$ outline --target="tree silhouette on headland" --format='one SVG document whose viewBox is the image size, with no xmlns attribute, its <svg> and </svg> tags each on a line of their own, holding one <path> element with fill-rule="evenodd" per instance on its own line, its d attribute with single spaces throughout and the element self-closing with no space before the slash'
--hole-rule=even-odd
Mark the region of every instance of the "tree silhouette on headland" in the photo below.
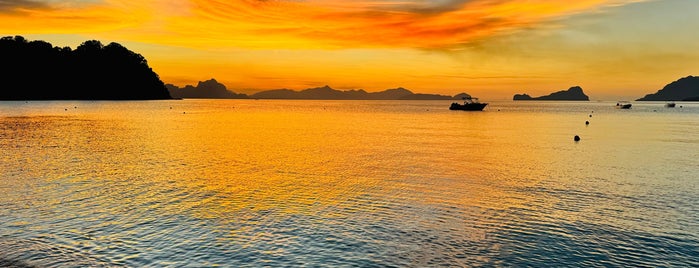
<svg viewBox="0 0 699 268">
<path fill-rule="evenodd" d="M 4 70 L 0 75 L 0 100 L 130 100 L 167 99 L 171 98 L 164 84 L 148 65 L 146 59 L 139 54 L 131 51 L 116 42 L 104 46 L 100 41 L 92 40 L 84 42 L 74 50 L 69 47 L 53 47 L 50 43 L 43 41 L 29 41 L 21 36 L 0 38 L 0 60 L 4 66 Z"/>
<path fill-rule="evenodd" d="M 687 76 L 664 86 L 663 89 L 659 90 L 655 93 L 646 95 L 642 98 L 636 100 L 638 101 L 694 101 L 699 100 L 699 76 Z"/>
</svg>

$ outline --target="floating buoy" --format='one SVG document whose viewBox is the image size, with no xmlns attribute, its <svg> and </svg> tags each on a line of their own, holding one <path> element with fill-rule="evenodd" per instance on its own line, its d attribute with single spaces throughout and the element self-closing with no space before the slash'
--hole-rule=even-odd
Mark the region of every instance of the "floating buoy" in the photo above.
<svg viewBox="0 0 699 268">
<path fill-rule="evenodd" d="M 586 121 L 585 124 L 588 125 L 590 124 L 589 121 Z"/>
<path fill-rule="evenodd" d="M 580 137 L 577 135 L 574 136 L 574 141 L 577 141 L 575 142 L 580 141 Z"/>
</svg>

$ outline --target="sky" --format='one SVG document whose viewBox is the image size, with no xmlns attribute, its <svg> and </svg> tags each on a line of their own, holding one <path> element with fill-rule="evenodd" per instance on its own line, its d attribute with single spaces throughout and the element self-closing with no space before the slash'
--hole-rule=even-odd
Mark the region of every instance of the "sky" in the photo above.
<svg viewBox="0 0 699 268">
<path fill-rule="evenodd" d="M 239 94 L 279 88 L 302 89 L 327 85 L 337 89 L 364 89 L 371 92 L 400 86 L 421 93 L 455 94 L 465 92 L 483 99 L 510 99 L 515 92 L 538 96 L 580 85 L 593 100 L 635 99 L 656 91 L 671 82 L 689 75 L 699 75 L 699 0 L 585 0 L 575 1 L 529 0 L 369 0 L 348 1 L 326 0 L 183 0 L 128 1 L 124 0 L 0 0 L 0 35 L 5 36 L 21 35 L 30 40 L 44 40 L 54 45 L 75 47 L 87 40 L 99 40 L 104 43 L 117 42 L 142 55 L 164 82 L 182 86 L 213 78 Z"/>
</svg>

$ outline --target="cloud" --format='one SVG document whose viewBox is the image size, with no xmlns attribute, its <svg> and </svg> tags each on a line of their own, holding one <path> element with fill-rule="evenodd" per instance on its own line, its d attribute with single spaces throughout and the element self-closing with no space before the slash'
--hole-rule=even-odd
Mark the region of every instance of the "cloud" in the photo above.
<svg viewBox="0 0 699 268">
<path fill-rule="evenodd" d="M 25 0 L 18 1 L 8 1 L 0 2 L 0 32 L 16 34 L 89 34 L 95 36 L 108 36 L 116 32 L 131 29 L 141 32 L 143 28 L 158 10 L 154 6 L 138 1 L 112 0 L 70 0 L 66 1 L 50 0 L 37 1 Z"/>
<path fill-rule="evenodd" d="M 48 9 L 49 5 L 47 3 L 39 1 L 23 0 L 0 0 L 0 13 L 11 13 L 9 14 L 17 13 L 21 13 L 27 10 L 44 9 Z"/>
<path fill-rule="evenodd" d="M 295 48 L 443 48 L 463 45 L 485 38 L 526 28 L 547 26 L 552 21 L 575 14 L 600 10 L 610 6 L 631 3 L 639 0 L 590 0 L 568 1 L 531 0 L 525 2 L 513 0 L 364 0 L 354 1 L 328 0 L 166 0 L 143 1 L 107 0 L 86 4 L 82 1 L 70 1 L 72 5 L 25 0 L 13 1 L 0 1 L 0 11 L 48 8 L 49 6 L 57 10 L 30 13 L 37 19 L 30 22 L 28 26 L 22 25 L 15 27 L 20 30 L 24 28 L 43 29 L 47 32 L 71 32 L 82 31 L 101 32 L 122 39 L 135 39 L 152 43 L 196 47 Z"/>
<path fill-rule="evenodd" d="M 306 46 L 311 45 L 333 47 L 397 47 L 436 48 L 458 45 L 505 32 L 542 25 L 556 19 L 583 12 L 595 11 L 605 7 L 638 1 L 608 0 L 586 0 L 573 2 L 541 0 L 522 1 L 506 0 L 439 0 L 435 1 L 417 0 L 369 0 L 359 1 L 317 0 L 295 1 L 263 1 L 241 0 L 233 1 L 193 0 L 192 10 L 196 18 L 211 24 L 207 31 L 232 43 L 266 46 Z"/>
</svg>

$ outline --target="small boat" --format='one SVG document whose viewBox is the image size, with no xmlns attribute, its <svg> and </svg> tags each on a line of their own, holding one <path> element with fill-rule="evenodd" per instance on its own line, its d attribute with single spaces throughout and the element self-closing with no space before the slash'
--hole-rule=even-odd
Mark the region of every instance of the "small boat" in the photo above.
<svg viewBox="0 0 699 268">
<path fill-rule="evenodd" d="M 489 104 L 487 103 L 480 103 L 478 99 L 479 98 L 463 97 L 464 102 L 465 103 L 461 104 L 455 102 L 450 105 L 449 109 L 452 110 L 477 111 L 481 111 Z"/>
<path fill-rule="evenodd" d="M 669 108 L 673 108 L 677 105 L 673 102 L 669 102 L 665 104 L 665 107 Z"/>
<path fill-rule="evenodd" d="M 627 101 L 621 101 L 616 103 L 616 108 L 621 109 L 630 109 L 632 105 L 632 104 Z"/>
</svg>

